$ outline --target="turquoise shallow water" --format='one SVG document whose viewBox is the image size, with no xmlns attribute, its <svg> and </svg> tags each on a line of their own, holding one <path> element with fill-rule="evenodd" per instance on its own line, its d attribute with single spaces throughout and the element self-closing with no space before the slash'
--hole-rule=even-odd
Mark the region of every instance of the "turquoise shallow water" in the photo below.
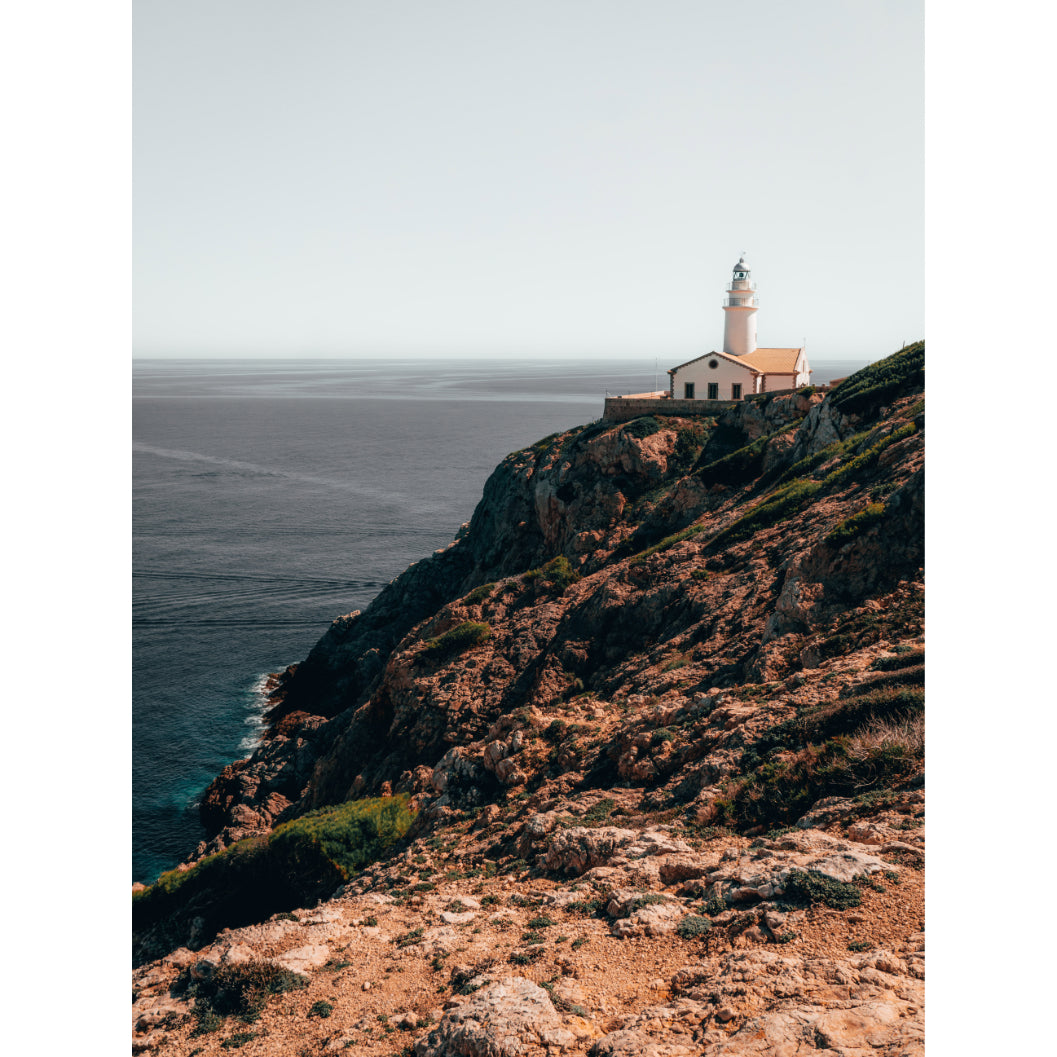
<svg viewBox="0 0 1057 1057">
<path fill-rule="evenodd" d="M 208 783 L 226 764 L 247 754 L 258 727 L 263 676 L 303 658 L 334 617 L 365 606 L 401 570 L 449 542 L 472 513 L 488 475 L 505 455 L 550 433 L 600 417 L 605 393 L 653 390 L 657 376 L 653 364 L 521 361 L 444 363 L 392 359 L 384 361 L 137 360 L 133 374 L 133 879 L 148 882 L 186 856 L 203 835 L 197 819 L 197 800 Z M 862 364 L 815 365 L 817 382 Z"/>
</svg>

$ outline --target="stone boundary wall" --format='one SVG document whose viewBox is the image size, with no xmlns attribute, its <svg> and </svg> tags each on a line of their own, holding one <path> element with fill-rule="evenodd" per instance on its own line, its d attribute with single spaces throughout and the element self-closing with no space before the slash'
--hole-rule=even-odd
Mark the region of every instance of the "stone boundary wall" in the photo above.
<svg viewBox="0 0 1057 1057">
<path fill-rule="evenodd" d="M 760 394 L 750 394 L 741 401 L 696 399 L 683 399 L 628 396 L 605 397 L 603 420 L 614 422 L 628 421 L 644 415 L 660 415 L 686 417 L 714 415 L 745 401 L 758 401 L 770 397 L 797 393 L 797 388 L 770 391 Z M 825 393 L 831 387 L 824 385 L 815 385 L 815 391 Z"/>
<path fill-rule="evenodd" d="M 604 421 L 622 422 L 646 415 L 660 415 L 689 417 L 701 415 L 713 415 L 729 407 L 737 406 L 737 401 L 671 399 L 620 397 L 606 397 L 603 416 Z"/>
</svg>

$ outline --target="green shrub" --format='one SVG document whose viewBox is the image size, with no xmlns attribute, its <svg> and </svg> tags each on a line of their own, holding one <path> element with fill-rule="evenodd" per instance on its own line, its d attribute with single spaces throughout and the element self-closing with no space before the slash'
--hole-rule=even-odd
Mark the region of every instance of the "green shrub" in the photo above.
<svg viewBox="0 0 1057 1057">
<path fill-rule="evenodd" d="M 491 627 L 485 622 L 466 621 L 446 632 L 437 638 L 429 640 L 425 652 L 432 659 L 446 658 L 487 641 L 491 635 Z"/>
<path fill-rule="evenodd" d="M 842 910 L 860 906 L 862 897 L 860 889 L 854 884 L 834 880 L 817 871 L 810 870 L 806 871 L 794 870 L 789 875 L 784 884 L 784 899 L 789 902 L 813 905 L 820 903 L 834 909 Z"/>
<path fill-rule="evenodd" d="M 872 945 L 869 941 L 853 941 L 848 943 L 847 949 L 852 952 L 862 952 L 871 949 Z"/>
<path fill-rule="evenodd" d="M 714 896 L 707 901 L 703 906 L 703 913 L 711 916 L 715 916 L 726 911 L 728 907 L 726 902 L 722 896 Z"/>
<path fill-rule="evenodd" d="M 334 1006 L 331 1002 L 324 1000 L 317 1000 L 311 1007 L 308 1012 L 308 1017 L 329 1018 L 333 1012 Z"/>
<path fill-rule="evenodd" d="M 662 429 L 662 425 L 653 415 L 636 418 L 623 426 L 623 431 L 635 438 L 642 439 L 656 433 Z"/>
<path fill-rule="evenodd" d="M 605 797 L 594 804 L 587 810 L 580 821 L 581 825 L 591 827 L 598 826 L 604 823 L 610 816 L 618 805 L 613 798 Z"/>
<path fill-rule="evenodd" d="M 680 920 L 676 928 L 676 932 L 681 938 L 689 940 L 705 934 L 713 928 L 712 923 L 709 918 L 697 915 L 689 915 Z"/>
<path fill-rule="evenodd" d="M 840 522 L 827 536 L 826 540 L 831 543 L 840 544 L 852 540 L 883 519 L 886 506 L 882 503 L 873 503 Z"/>
<path fill-rule="evenodd" d="M 399 949 L 416 944 L 420 940 L 424 933 L 424 927 L 419 927 L 402 934 L 394 939 L 394 941 Z"/>
<path fill-rule="evenodd" d="M 257 1020 L 271 996 L 306 987 L 308 982 L 306 977 L 262 960 L 255 960 L 239 965 L 220 965 L 210 979 L 193 980 L 188 972 L 181 976 L 174 987 L 174 992 L 194 999 L 194 1015 L 198 1023 L 192 1034 L 203 1034 L 217 1030 L 225 1017 L 237 1017 L 245 1022 L 253 1022 Z"/>
<path fill-rule="evenodd" d="M 669 469 L 680 474 L 691 468 L 701 452 L 703 444 L 708 432 L 708 426 L 703 423 L 696 423 L 692 425 L 683 427 L 678 430 L 673 454 L 669 461 Z M 710 424 L 714 424 L 714 420 L 710 420 Z"/>
<path fill-rule="evenodd" d="M 559 555 L 543 566 L 529 571 L 522 575 L 522 580 L 527 583 L 539 581 L 547 584 L 561 592 L 581 579 L 580 574 L 574 571 L 567 557 Z"/>
<path fill-rule="evenodd" d="M 924 363 L 925 341 L 918 341 L 894 354 L 853 374 L 838 386 L 829 396 L 832 406 L 847 414 L 859 414 L 871 411 L 901 395 L 912 391 L 924 385 Z"/>
<path fill-rule="evenodd" d="M 203 917 L 205 933 L 262 920 L 277 912 L 304 905 L 328 894 L 365 866 L 380 857 L 388 847 L 406 833 L 413 818 L 406 793 L 394 797 L 362 799 L 314 811 L 279 826 L 269 835 L 249 838 L 200 861 L 188 871 L 167 871 L 155 884 L 133 896 L 133 927 L 140 930 L 164 919 L 188 921 L 193 917 Z"/>
<path fill-rule="evenodd" d="M 258 1037 L 258 1033 L 252 1032 L 236 1032 L 220 1043 L 222 1049 L 229 1049 L 240 1048 Z"/>
<path fill-rule="evenodd" d="M 623 916 L 629 916 L 637 910 L 647 906 L 662 904 L 668 902 L 667 897 L 659 893 L 647 892 L 635 897 L 628 905 Z"/>
<path fill-rule="evenodd" d="M 486 583 L 474 588 L 464 599 L 465 604 L 470 605 L 476 605 L 481 603 L 490 597 L 495 587 L 495 583 Z"/>
</svg>

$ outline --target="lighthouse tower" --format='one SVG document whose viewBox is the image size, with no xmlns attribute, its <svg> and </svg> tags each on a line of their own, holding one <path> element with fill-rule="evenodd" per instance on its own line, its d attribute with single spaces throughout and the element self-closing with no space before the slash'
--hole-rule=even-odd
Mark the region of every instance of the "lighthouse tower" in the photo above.
<svg viewBox="0 0 1057 1057">
<path fill-rule="evenodd" d="M 732 279 L 723 302 L 725 317 L 723 347 L 723 352 L 733 356 L 744 357 L 757 349 L 756 329 L 756 316 L 758 301 L 755 293 L 756 285 L 751 279 L 750 269 L 742 256 L 734 267 Z"/>
</svg>

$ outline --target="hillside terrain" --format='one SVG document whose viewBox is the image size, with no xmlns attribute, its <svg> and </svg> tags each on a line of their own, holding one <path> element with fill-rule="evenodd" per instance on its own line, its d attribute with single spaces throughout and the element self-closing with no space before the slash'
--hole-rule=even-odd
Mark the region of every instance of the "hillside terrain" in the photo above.
<svg viewBox="0 0 1057 1057">
<path fill-rule="evenodd" d="M 924 906 L 924 343 L 915 343 L 829 391 L 754 397 L 711 418 L 662 417 L 580 426 L 509 455 L 491 475 L 474 515 L 452 544 L 397 577 L 364 612 L 339 616 L 304 661 L 275 676 L 267 736 L 252 756 L 223 770 L 202 800 L 209 837 L 183 866 L 133 894 L 133 1051 L 187 1057 L 244 1047 L 246 1054 L 523 1055 L 917 1054 L 923 1052 Z"/>
</svg>

